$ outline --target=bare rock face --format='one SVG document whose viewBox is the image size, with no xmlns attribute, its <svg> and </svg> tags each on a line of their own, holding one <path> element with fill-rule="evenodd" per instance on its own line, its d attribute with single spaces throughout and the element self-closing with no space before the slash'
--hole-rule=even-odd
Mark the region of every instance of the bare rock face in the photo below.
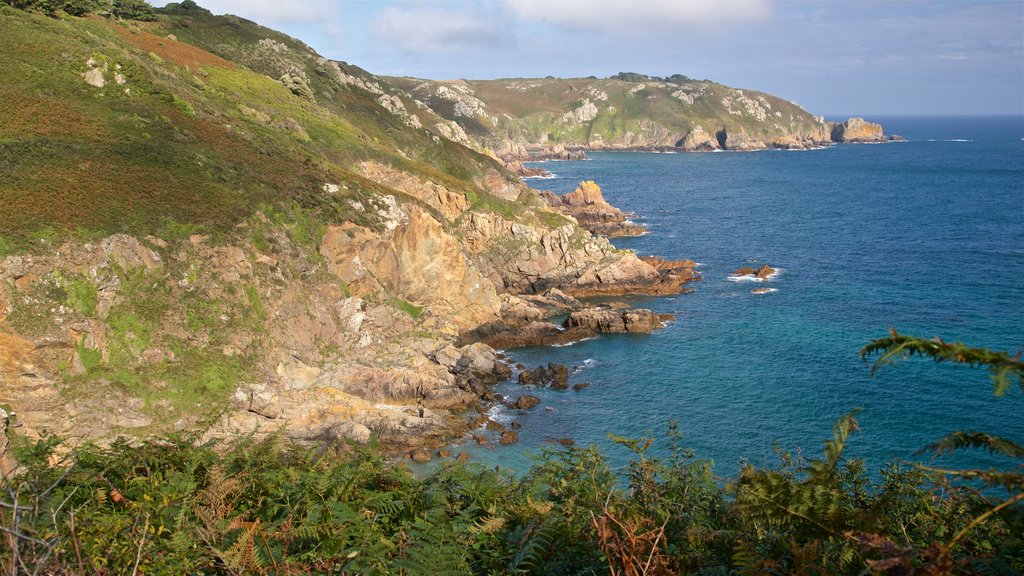
<svg viewBox="0 0 1024 576">
<path fill-rule="evenodd" d="M 744 151 L 761 150 L 767 148 L 768 144 L 749 135 L 743 130 L 729 130 L 722 128 L 717 132 L 716 137 L 718 142 L 723 149 L 737 151 Z"/>
<path fill-rule="evenodd" d="M 412 205 L 401 206 L 402 215 L 389 237 L 351 223 L 329 226 L 319 250 L 327 261 L 327 268 L 359 295 L 390 292 L 418 306 L 425 306 L 436 313 L 450 316 L 460 329 L 468 329 L 498 318 L 501 304 L 494 287 L 467 258 L 459 241 L 448 233 L 441 224 L 422 208 Z"/>
<path fill-rule="evenodd" d="M 685 291 L 684 284 L 701 279 L 700 274 L 696 270 L 696 263 L 691 260 L 670 261 L 657 257 L 638 257 L 631 253 L 625 253 L 620 259 L 604 267 L 589 271 L 565 289 L 578 297 L 592 296 L 649 295 L 677 294 Z"/>
<path fill-rule="evenodd" d="M 594 181 L 582 181 L 573 192 L 560 196 L 549 192 L 541 193 L 544 200 L 553 208 L 576 219 L 580 226 L 592 233 L 608 237 L 622 237 L 643 235 L 647 232 L 644 227 L 627 219 L 630 215 L 611 205 L 604 198 L 600 188 Z"/>
<path fill-rule="evenodd" d="M 701 126 L 697 126 L 676 142 L 675 146 L 685 151 L 690 151 L 709 152 L 719 149 L 719 144 L 713 135 L 706 132 Z"/>
<path fill-rule="evenodd" d="M 886 141 L 882 126 L 878 124 L 865 121 L 863 118 L 851 118 L 845 122 L 831 124 L 831 138 L 832 142 L 861 143 L 882 142 Z"/>
<path fill-rule="evenodd" d="M 514 293 L 538 294 L 556 288 L 573 297 L 636 294 L 668 294 L 681 292 L 684 283 L 699 279 L 692 265 L 687 266 L 684 261 L 665 266 L 637 257 L 633 252 L 615 249 L 605 238 L 593 237 L 571 222 L 555 229 L 509 221 L 497 213 L 472 213 L 462 219 L 459 231 L 465 246 L 483 273 L 498 289 Z"/>
<path fill-rule="evenodd" d="M 469 202 L 464 195 L 450 190 L 443 186 L 411 175 L 407 173 L 377 162 L 368 161 L 361 164 L 363 175 L 376 182 L 390 188 L 413 196 L 439 212 L 449 221 L 453 220 L 469 208 Z"/>
</svg>

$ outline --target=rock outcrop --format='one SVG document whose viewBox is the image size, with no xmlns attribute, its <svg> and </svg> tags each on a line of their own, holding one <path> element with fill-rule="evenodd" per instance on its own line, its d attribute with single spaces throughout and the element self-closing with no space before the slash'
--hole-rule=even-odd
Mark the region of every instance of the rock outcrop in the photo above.
<svg viewBox="0 0 1024 576">
<path fill-rule="evenodd" d="M 766 264 L 758 268 L 748 267 L 743 267 L 738 269 L 732 273 L 732 276 L 737 277 L 752 277 L 761 280 L 767 279 L 777 272 L 777 270 Z"/>
<path fill-rule="evenodd" d="M 845 122 L 831 124 L 831 139 L 834 142 L 851 143 L 874 143 L 887 141 L 881 125 L 865 121 L 863 118 L 851 118 Z"/>
<path fill-rule="evenodd" d="M 646 309 L 619 309 L 608 307 L 596 307 L 573 312 L 565 321 L 563 325 L 566 329 L 573 329 L 577 328 L 599 333 L 650 333 L 662 327 L 664 323 L 676 319 L 673 314 L 658 314 Z"/>
<path fill-rule="evenodd" d="M 591 236 L 571 221 L 555 228 L 508 220 L 501 214 L 472 212 L 462 219 L 459 233 L 481 271 L 501 290 L 516 293 L 538 294 L 554 287 L 573 296 L 680 293 L 685 283 L 699 279 L 691 262 L 683 261 L 668 264 L 641 259 L 631 252 L 618 250 L 605 239 Z"/>
<path fill-rule="evenodd" d="M 408 204 L 399 206 L 393 201 L 389 204 L 390 218 L 385 227 L 393 230 L 383 235 L 350 222 L 329 226 L 320 247 L 320 252 L 327 261 L 327 267 L 356 294 L 391 293 L 418 306 L 424 306 L 454 319 L 461 330 L 497 319 L 501 305 L 492 283 L 487 281 L 472 262 L 467 259 L 460 242 L 446 231 L 442 224 L 421 208 Z"/>
<path fill-rule="evenodd" d="M 675 143 L 675 147 L 688 152 L 709 152 L 720 149 L 719 144 L 714 135 L 707 133 L 701 126 L 697 126 L 686 133 L 684 137 Z"/>
<path fill-rule="evenodd" d="M 610 204 L 604 199 L 600 188 L 594 181 L 582 181 L 573 192 L 562 195 L 556 195 L 550 192 L 543 192 L 542 196 L 549 206 L 575 219 L 580 226 L 594 234 L 611 238 L 618 237 L 638 236 L 646 233 L 646 228 L 628 219 L 633 215 L 625 213 Z"/>
</svg>

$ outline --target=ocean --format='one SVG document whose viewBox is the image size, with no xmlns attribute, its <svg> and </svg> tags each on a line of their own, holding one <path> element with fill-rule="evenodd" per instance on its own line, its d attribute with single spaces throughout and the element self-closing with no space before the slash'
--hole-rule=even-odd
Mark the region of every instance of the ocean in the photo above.
<svg viewBox="0 0 1024 576">
<path fill-rule="evenodd" d="M 857 408 L 860 431 L 849 440 L 847 456 L 864 459 L 874 473 L 891 460 L 919 461 L 918 449 L 954 430 L 984 430 L 1024 442 L 1024 394 L 1016 386 L 997 398 L 986 371 L 914 360 L 881 369 L 873 378 L 859 348 L 893 328 L 902 333 L 1016 352 L 1024 345 L 1024 120 L 1020 117 L 869 117 L 909 141 L 877 145 L 840 145 L 821 150 L 686 154 L 594 152 L 589 160 L 533 164 L 550 170 L 556 178 L 528 181 L 532 187 L 566 194 L 582 180 L 596 180 L 609 203 L 635 214 L 651 231 L 644 237 L 613 240 L 618 247 L 674 259 L 693 258 L 704 279 L 692 285 L 693 293 L 669 297 L 628 299 L 632 304 L 677 315 L 665 329 L 650 335 L 610 335 L 568 346 L 510 350 L 509 357 L 530 367 L 555 361 L 574 369 L 570 383 L 590 382 L 585 391 L 528 390 L 513 381 L 497 388 L 512 399 L 525 392 L 541 397 L 542 405 L 526 413 L 500 408 L 491 411 L 496 420 L 521 422 L 520 443 L 508 447 L 460 445 L 478 462 L 523 472 L 538 451 L 563 438 L 601 447 L 616 467 L 627 463 L 630 455 L 608 436 L 655 437 L 653 455 L 667 449 L 665 432 L 670 422 L 677 422 L 683 446 L 714 462 L 717 475 L 734 476 L 744 463 L 774 465 L 778 449 L 808 457 L 818 456 L 835 420 Z M 729 273 L 743 266 L 766 263 L 781 270 L 775 278 L 763 283 L 733 281 Z M 973 453 L 953 458 L 956 465 L 1006 465 L 999 457 Z M 768 294 L 752 294 L 756 287 L 772 288 Z"/>
</svg>

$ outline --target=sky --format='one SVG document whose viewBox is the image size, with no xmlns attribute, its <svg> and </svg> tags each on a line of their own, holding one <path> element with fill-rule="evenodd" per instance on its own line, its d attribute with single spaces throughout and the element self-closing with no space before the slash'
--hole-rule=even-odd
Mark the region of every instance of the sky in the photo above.
<svg viewBox="0 0 1024 576">
<path fill-rule="evenodd" d="M 482 79 L 520 77 L 605 77 L 625 70 L 665 77 L 676 73 L 738 87 L 763 91 L 797 102 L 813 113 L 827 115 L 1024 114 L 1024 0 L 982 1 L 850 0 L 196 0 L 214 13 L 232 13 L 297 37 L 327 57 L 359 66 L 374 74 L 439 79 Z"/>
</svg>

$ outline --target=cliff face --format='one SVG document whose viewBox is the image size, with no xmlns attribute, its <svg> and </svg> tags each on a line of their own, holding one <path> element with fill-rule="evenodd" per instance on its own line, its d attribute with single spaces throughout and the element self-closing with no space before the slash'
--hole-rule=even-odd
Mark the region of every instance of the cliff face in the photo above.
<svg viewBox="0 0 1024 576">
<path fill-rule="evenodd" d="M 677 75 L 669 79 L 652 79 L 633 74 L 614 78 L 530 79 L 443 82 L 405 78 L 389 78 L 389 82 L 464 129 L 465 133 L 503 158 L 522 159 L 529 149 L 549 151 L 554 147 L 597 149 L 650 148 L 675 148 L 683 151 L 752 150 L 771 148 L 799 149 L 846 141 L 882 141 L 882 133 L 857 132 L 856 139 L 835 134 L 831 125 L 815 117 L 796 104 L 765 93 L 736 89 L 709 81 L 697 81 Z"/>
<path fill-rule="evenodd" d="M 509 371 L 483 343 L 460 345 L 464 335 L 503 318 L 503 297 L 558 287 L 577 294 L 656 293 L 681 289 L 681 276 L 616 248 L 550 207 L 457 125 L 400 89 L 352 66 L 323 58 L 301 42 L 238 18 L 215 16 L 191 4 L 171 5 L 153 22 L 112 21 L 94 17 L 54 19 L 0 5 L 0 71 L 5 79 L 0 114 L 0 291 L 0 403 L 17 412 L 17 434 L 31 438 L 50 433 L 104 441 L 122 433 L 137 436 L 183 430 L 219 435 L 279 430 L 300 441 L 368 440 L 373 433 L 391 450 L 439 442 L 467 428 L 460 411 L 494 399 L 489 387 Z M 459 114 L 477 113 L 468 101 Z"/>
</svg>

